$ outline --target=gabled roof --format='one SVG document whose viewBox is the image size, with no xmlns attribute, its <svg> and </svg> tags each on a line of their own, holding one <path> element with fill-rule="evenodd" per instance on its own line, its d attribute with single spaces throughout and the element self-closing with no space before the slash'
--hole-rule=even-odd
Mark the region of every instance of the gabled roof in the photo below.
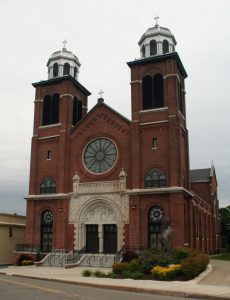
<svg viewBox="0 0 230 300">
<path fill-rule="evenodd" d="M 72 129 L 72 131 L 76 129 L 76 128 L 81 125 L 83 121 L 84 123 L 84 120 L 90 116 L 96 109 L 100 107 L 104 107 L 110 111 L 114 114 L 116 115 L 124 121 L 130 125 L 131 121 L 125 117 L 108 105 L 103 102 L 103 99 L 98 99 L 98 103 L 81 119 Z"/>
<path fill-rule="evenodd" d="M 208 169 L 200 169 L 190 170 L 190 181 L 192 182 L 209 181 L 210 179 L 210 177 L 214 176 L 211 173 L 212 168 L 211 170 L 211 168 L 206 168 Z"/>
</svg>

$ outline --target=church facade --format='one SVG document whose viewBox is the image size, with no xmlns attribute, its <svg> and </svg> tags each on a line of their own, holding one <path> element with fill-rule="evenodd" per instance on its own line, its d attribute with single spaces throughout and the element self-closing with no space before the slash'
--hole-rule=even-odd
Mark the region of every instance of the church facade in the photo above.
<svg viewBox="0 0 230 300">
<path fill-rule="evenodd" d="M 213 164 L 209 169 L 189 170 L 189 153 L 188 132 L 186 124 L 185 81 L 187 74 L 179 56 L 175 51 L 176 41 L 171 31 L 156 24 L 145 32 L 139 42 L 141 58 L 127 63 L 131 73 L 131 121 L 105 103 L 102 97 L 98 99 L 98 103 L 88 112 L 88 97 L 91 93 L 78 81 L 80 64 L 77 57 L 64 46 L 62 50 L 53 53 L 48 61 L 48 79 L 33 84 L 36 90 L 35 98 L 34 123 L 32 142 L 29 194 L 26 198 L 27 202 L 26 231 L 26 245 L 39 245 L 41 252 L 47 253 L 57 249 L 64 249 L 68 251 L 84 250 L 89 253 L 116 253 L 123 248 L 139 251 L 147 248 L 172 249 L 181 246 L 191 247 L 206 253 L 218 252 L 220 246 L 217 183 Z"/>
</svg>

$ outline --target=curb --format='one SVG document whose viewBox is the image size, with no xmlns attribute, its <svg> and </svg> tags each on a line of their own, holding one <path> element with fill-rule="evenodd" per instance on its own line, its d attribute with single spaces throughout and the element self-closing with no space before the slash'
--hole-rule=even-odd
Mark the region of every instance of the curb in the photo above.
<svg viewBox="0 0 230 300">
<path fill-rule="evenodd" d="M 24 278 L 28 278 L 38 280 L 46 281 L 50 281 L 59 283 L 70 284 L 75 285 L 88 286 L 96 288 L 107 289 L 124 291 L 140 293 L 146 294 L 150 294 L 161 295 L 178 297 L 189 298 L 208 299 L 229 300 L 230 298 L 228 297 L 211 295 L 209 294 L 204 294 L 193 292 L 174 291 L 170 290 L 150 289 L 141 288 L 137 287 L 121 286 L 116 286 L 108 284 L 107 285 L 98 283 L 92 283 L 73 281 L 67 281 L 59 279 L 45 278 L 35 277 L 23 275 L 16 274 L 8 275 L 6 273 L 0 272 L 1 275 L 11 276 L 15 277 Z"/>
</svg>

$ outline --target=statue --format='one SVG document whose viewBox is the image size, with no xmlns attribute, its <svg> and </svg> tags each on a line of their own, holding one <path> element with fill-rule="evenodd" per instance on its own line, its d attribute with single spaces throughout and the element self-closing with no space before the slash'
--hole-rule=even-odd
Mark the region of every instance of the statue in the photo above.
<svg viewBox="0 0 230 300">
<path fill-rule="evenodd" d="M 74 196 L 77 196 L 79 187 L 80 179 L 80 178 L 77 172 L 76 173 L 73 178 L 73 192 Z"/>
<path fill-rule="evenodd" d="M 126 179 L 127 175 L 125 171 L 124 172 L 124 168 L 122 168 L 121 172 L 119 174 L 119 191 L 121 192 L 125 192 L 126 190 Z"/>
</svg>

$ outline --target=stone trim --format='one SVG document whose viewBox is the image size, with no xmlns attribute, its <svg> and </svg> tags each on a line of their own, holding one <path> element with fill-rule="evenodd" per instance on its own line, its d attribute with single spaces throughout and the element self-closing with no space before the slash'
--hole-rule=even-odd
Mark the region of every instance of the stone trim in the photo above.
<svg viewBox="0 0 230 300">
<path fill-rule="evenodd" d="M 61 123 L 56 123 L 58 124 L 53 124 L 49 125 L 39 126 L 39 129 L 43 129 L 55 127 L 61 126 Z"/>
<path fill-rule="evenodd" d="M 168 110 L 168 107 L 161 107 L 163 108 L 159 108 L 144 110 L 140 110 L 139 113 L 142 114 L 142 113 L 155 112 Z"/>
<path fill-rule="evenodd" d="M 181 82 L 180 78 L 178 74 L 168 74 L 162 77 L 165 79 L 166 79 L 170 77 L 176 77 L 177 78 L 179 82 Z"/>
<path fill-rule="evenodd" d="M 131 81 L 130 84 L 138 83 L 142 83 L 142 80 L 133 80 L 135 81 Z"/>
<path fill-rule="evenodd" d="M 182 187 L 178 187 L 177 186 L 173 187 L 169 187 L 159 188 L 154 188 L 138 189 L 126 190 L 126 193 L 130 195 L 147 194 L 155 194 L 172 193 L 182 193 L 186 194 L 191 197 L 194 197 L 193 193 Z"/>
<path fill-rule="evenodd" d="M 38 138 L 38 140 L 44 140 L 54 138 L 60 137 L 60 135 L 52 135 L 54 136 L 50 136 Z"/>
<path fill-rule="evenodd" d="M 56 194 L 52 194 L 38 195 L 29 195 L 23 199 L 30 200 L 49 200 L 47 199 L 57 200 L 65 198 L 70 198 L 70 193 L 60 193 Z"/>
<path fill-rule="evenodd" d="M 139 124 L 140 126 L 147 125 L 155 124 L 166 123 L 169 121 L 167 120 L 161 120 L 163 121 L 149 122 L 145 123 L 141 123 Z"/>
<path fill-rule="evenodd" d="M 61 96 L 60 94 L 60 99 L 63 97 L 72 97 L 70 98 L 74 99 L 74 96 L 70 94 L 62 94 Z"/>
</svg>

